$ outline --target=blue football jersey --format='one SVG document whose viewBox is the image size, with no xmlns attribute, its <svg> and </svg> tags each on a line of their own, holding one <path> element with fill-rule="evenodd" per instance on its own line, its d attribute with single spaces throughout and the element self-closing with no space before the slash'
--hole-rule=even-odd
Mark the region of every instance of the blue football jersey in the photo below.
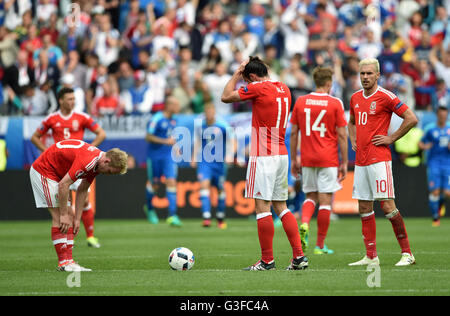
<svg viewBox="0 0 450 316">
<path fill-rule="evenodd" d="M 196 136 L 199 141 L 201 138 L 201 151 L 202 149 L 201 163 L 221 163 L 225 162 L 226 153 L 228 136 L 230 136 L 226 133 L 231 131 L 228 127 L 228 123 L 217 121 L 211 125 L 207 125 L 206 120 L 203 118 L 201 130 L 196 130 Z"/>
<path fill-rule="evenodd" d="M 151 119 L 148 125 L 147 133 L 162 138 L 170 138 L 176 125 L 176 120 L 173 118 L 168 118 L 164 116 L 162 111 L 154 114 Z M 163 144 L 149 143 L 148 148 L 148 157 L 152 159 L 164 159 L 171 158 L 171 154 L 172 146 L 165 145 Z"/>
<path fill-rule="evenodd" d="M 422 143 L 431 143 L 433 144 L 432 148 L 428 152 L 428 166 L 433 166 L 450 167 L 450 151 L 448 148 L 450 136 L 450 125 L 448 122 L 442 129 L 434 123 L 432 123 L 425 128 L 425 133 L 422 139 Z"/>
</svg>

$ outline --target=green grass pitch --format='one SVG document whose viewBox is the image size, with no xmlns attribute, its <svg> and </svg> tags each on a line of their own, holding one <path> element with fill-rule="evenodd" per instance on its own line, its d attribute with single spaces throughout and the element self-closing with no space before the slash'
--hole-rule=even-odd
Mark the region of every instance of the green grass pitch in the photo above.
<svg viewBox="0 0 450 316">
<path fill-rule="evenodd" d="M 304 271 L 284 271 L 291 257 L 291 249 L 282 228 L 275 228 L 274 251 L 277 271 L 247 272 L 240 269 L 257 261 L 260 254 L 255 221 L 244 219 L 228 220 L 228 230 L 222 231 L 215 227 L 202 228 L 200 220 L 185 220 L 182 228 L 169 227 L 164 223 L 154 226 L 144 220 L 96 220 L 96 235 L 102 244 L 100 249 L 87 248 L 83 227 L 75 242 L 74 257 L 81 265 L 92 268 L 94 272 L 82 273 L 79 282 L 80 287 L 68 287 L 66 281 L 68 273 L 56 271 L 56 256 L 50 238 L 50 221 L 18 222 L 0 222 L 0 296 L 44 295 L 121 295 L 182 296 L 280 296 L 335 295 L 450 295 L 450 221 L 443 219 L 440 228 L 432 228 L 430 219 L 405 219 L 410 241 L 417 263 L 413 266 L 398 268 L 393 265 L 400 259 L 400 250 L 389 222 L 378 214 L 377 221 L 377 247 L 381 264 L 379 276 L 379 287 L 368 287 L 367 280 L 375 271 L 368 271 L 363 267 L 347 267 L 348 263 L 361 259 L 364 254 L 360 220 L 356 218 L 342 218 L 331 223 L 326 244 L 337 253 L 330 255 L 317 256 L 312 254 L 312 246 L 306 253 L 310 261 L 310 268 Z M 192 271 L 172 271 L 168 264 L 168 256 L 171 250 L 179 246 L 189 247 L 194 253 L 196 261 Z M 310 243 L 314 246 L 317 229 L 314 219 L 311 224 Z"/>
</svg>

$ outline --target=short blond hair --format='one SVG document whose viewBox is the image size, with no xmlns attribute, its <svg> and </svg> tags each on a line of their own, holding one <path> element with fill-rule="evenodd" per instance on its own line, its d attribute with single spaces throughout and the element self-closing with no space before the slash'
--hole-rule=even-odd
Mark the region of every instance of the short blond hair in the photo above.
<svg viewBox="0 0 450 316">
<path fill-rule="evenodd" d="M 365 59 L 364 59 L 359 62 L 359 66 L 360 68 L 365 65 L 375 65 L 376 72 L 379 73 L 380 71 L 380 66 L 378 60 L 374 58 L 367 58 Z"/>
<path fill-rule="evenodd" d="M 119 174 L 125 174 L 127 171 L 127 163 L 128 157 L 127 153 L 123 151 L 118 148 L 114 148 L 109 150 L 106 152 L 106 157 L 110 159 L 110 166 L 111 166 L 120 170 Z"/>
</svg>

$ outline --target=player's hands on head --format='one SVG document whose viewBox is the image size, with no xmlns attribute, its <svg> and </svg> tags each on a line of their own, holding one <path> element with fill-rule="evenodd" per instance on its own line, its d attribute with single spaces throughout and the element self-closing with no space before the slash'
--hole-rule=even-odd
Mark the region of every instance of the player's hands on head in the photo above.
<svg viewBox="0 0 450 316">
<path fill-rule="evenodd" d="M 375 135 L 371 140 L 373 145 L 378 146 L 388 146 L 395 142 L 394 141 L 391 136 L 379 135 Z"/>
<path fill-rule="evenodd" d="M 245 66 L 249 63 L 249 59 L 247 59 L 243 61 L 240 65 L 236 71 L 237 76 L 238 75 L 242 75 L 243 72 L 245 68 Z"/>
</svg>

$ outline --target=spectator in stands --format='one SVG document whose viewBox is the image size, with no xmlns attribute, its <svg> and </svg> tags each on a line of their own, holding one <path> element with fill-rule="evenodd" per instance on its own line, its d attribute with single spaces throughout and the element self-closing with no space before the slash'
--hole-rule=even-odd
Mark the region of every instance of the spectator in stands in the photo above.
<svg viewBox="0 0 450 316">
<path fill-rule="evenodd" d="M 232 61 L 232 44 L 230 24 L 228 20 L 224 19 L 219 22 L 219 24 L 216 32 L 206 34 L 203 44 L 202 49 L 202 54 L 207 55 L 210 51 L 211 46 L 213 45 L 219 50 L 221 58 L 228 63 Z"/>
<path fill-rule="evenodd" d="M 284 52 L 284 38 L 279 27 L 272 16 L 267 16 L 264 20 L 264 24 L 265 28 L 262 42 L 264 47 L 274 47 L 276 54 L 277 59 L 281 58 Z"/>
<path fill-rule="evenodd" d="M 418 59 L 424 59 L 424 60 L 428 59 L 430 53 L 432 48 L 431 43 L 431 38 L 430 33 L 426 30 L 422 30 L 422 34 L 419 45 L 417 45 L 414 49 Z"/>
<path fill-rule="evenodd" d="M 195 91 L 191 85 L 189 76 L 186 68 L 181 66 L 179 76 L 180 80 L 178 85 L 173 89 L 172 94 L 179 102 L 180 109 L 179 113 L 184 113 L 184 114 L 193 112 L 191 106 L 191 100 L 195 95 Z"/>
<path fill-rule="evenodd" d="M 91 115 L 98 117 L 106 116 L 110 116 L 114 115 L 119 116 L 122 114 L 123 110 L 119 103 L 119 99 L 118 95 L 113 93 L 110 83 L 108 81 L 102 84 L 103 91 L 103 95 L 101 97 L 97 98 L 93 101 L 93 105 L 91 111 Z"/>
<path fill-rule="evenodd" d="M 40 49 L 43 45 L 42 39 L 38 36 L 38 29 L 36 25 L 33 24 L 28 27 L 27 35 L 22 42 L 20 46 L 21 50 L 25 50 L 27 53 L 29 66 L 33 68 L 33 56 L 34 52 Z"/>
<path fill-rule="evenodd" d="M 119 87 L 119 91 L 121 92 L 130 89 L 134 84 L 134 79 L 133 70 L 130 64 L 127 60 L 124 60 L 120 62 L 118 70 L 117 79 Z"/>
<path fill-rule="evenodd" d="M 450 91 L 447 87 L 445 81 L 442 79 L 438 79 L 436 83 L 436 92 L 433 96 L 433 110 L 436 110 L 435 111 L 440 107 L 450 106 Z"/>
<path fill-rule="evenodd" d="M 110 66 L 112 63 L 116 62 L 119 55 L 119 42 L 120 35 L 118 31 L 111 26 L 110 16 L 107 14 L 99 14 L 98 19 L 99 25 L 93 24 L 90 27 L 90 34 L 91 36 L 89 45 L 89 49 L 94 52 L 99 56 L 101 56 L 100 63 L 106 66 Z"/>
<path fill-rule="evenodd" d="M 194 85 L 194 95 L 191 99 L 192 107 L 194 113 L 203 113 L 205 104 L 212 101 L 212 98 L 207 85 L 202 79 L 202 75 L 199 71 L 195 76 Z"/>
<path fill-rule="evenodd" d="M 381 54 L 382 50 L 382 44 L 376 40 L 375 35 L 373 30 L 369 28 L 366 28 L 365 33 L 365 41 L 359 45 L 359 46 L 357 50 L 357 55 L 360 60 L 362 60 L 366 58 L 375 58 Z"/>
<path fill-rule="evenodd" d="M 6 68 L 12 66 L 15 62 L 16 58 L 19 48 L 16 43 L 16 39 L 17 35 L 11 32 L 4 26 L 0 26 L 0 57 L 2 62 L 2 66 Z"/>
<path fill-rule="evenodd" d="M 38 22 L 39 25 L 44 25 L 49 21 L 52 14 L 57 13 L 57 9 L 56 5 L 49 0 L 40 0 L 38 4 L 37 5 L 36 11 L 36 15 Z"/>
<path fill-rule="evenodd" d="M 270 44 L 265 47 L 264 52 L 264 61 L 269 68 L 269 70 L 272 74 L 276 74 L 277 78 L 281 72 L 282 68 L 281 62 L 280 61 L 277 57 L 277 50 L 276 46 Z"/>
<path fill-rule="evenodd" d="M 260 44 L 258 37 L 254 34 L 250 32 L 245 32 L 238 37 L 233 40 L 233 45 L 236 49 L 242 53 L 244 59 L 246 59 L 250 56 L 257 55 L 260 51 Z"/>
<path fill-rule="evenodd" d="M 34 72 L 32 68 L 28 64 L 28 59 L 27 52 L 23 50 L 19 50 L 17 57 L 17 61 L 12 65 L 4 70 L 3 81 L 3 85 L 12 89 L 16 95 L 21 95 L 23 91 L 22 92 L 22 88 L 28 85 L 34 84 Z"/>
<path fill-rule="evenodd" d="M 423 20 L 422 16 L 420 12 L 415 12 L 411 17 L 409 21 L 409 24 L 407 28 L 407 37 L 414 47 L 420 46 L 420 42 L 422 37 L 423 30 L 422 26 Z"/>
<path fill-rule="evenodd" d="M 62 50 L 57 46 L 53 44 L 52 39 L 50 34 L 47 34 L 42 37 L 42 47 L 39 49 L 34 51 L 33 58 L 35 60 L 37 60 L 41 51 L 46 51 L 50 66 L 57 66 L 59 70 L 62 70 L 64 66 L 64 56 Z"/>
<path fill-rule="evenodd" d="M 54 65 L 51 65 L 49 59 L 47 50 L 40 50 L 38 55 L 38 59 L 35 60 L 34 69 L 34 75 L 37 85 L 41 85 L 48 81 L 52 82 L 52 88 L 56 93 L 56 89 L 59 83 L 60 71 L 58 67 Z"/>
<path fill-rule="evenodd" d="M 49 34 L 51 36 L 51 40 L 53 44 L 57 44 L 57 41 L 60 33 L 57 27 L 58 17 L 57 12 L 53 12 L 48 20 L 46 20 L 45 26 L 41 28 L 40 34 L 38 34 L 42 37 L 45 35 Z"/>
<path fill-rule="evenodd" d="M 263 16 L 264 12 L 264 8 L 258 3 L 252 2 L 250 6 L 250 10 L 243 18 L 243 23 L 245 24 L 247 31 L 253 34 L 257 37 L 259 41 L 262 41 L 263 39 L 265 29 Z"/>
<path fill-rule="evenodd" d="M 153 92 L 153 105 L 150 113 L 155 113 L 164 109 L 164 105 L 166 94 L 167 84 L 166 75 L 164 71 L 160 70 L 160 65 L 158 61 L 151 61 L 148 68 L 147 79 L 148 84 Z M 188 72 L 190 77 L 189 70 Z"/>
<path fill-rule="evenodd" d="M 204 56 L 200 62 L 199 67 L 202 72 L 206 74 L 209 74 L 214 72 L 217 64 L 222 62 L 222 57 L 219 50 L 215 45 L 211 45 L 208 54 Z"/>
<path fill-rule="evenodd" d="M 402 61 L 402 57 L 405 52 L 405 48 L 397 48 L 397 46 L 394 46 L 394 41 L 401 40 L 401 36 L 399 33 L 397 34 L 388 30 L 382 33 L 382 43 L 383 47 L 381 52 L 378 58 L 380 65 L 382 65 L 386 62 L 391 62 L 394 66 L 396 71 L 400 71 L 400 65 Z"/>
<path fill-rule="evenodd" d="M 442 79 L 445 83 L 448 90 L 450 90 L 450 46 L 445 52 L 442 45 L 435 45 L 430 52 L 429 59 L 435 70 L 437 77 Z M 442 63 L 437 56 L 437 51 L 440 47 L 440 49 L 442 60 Z"/>
<path fill-rule="evenodd" d="M 64 67 L 62 72 L 65 73 L 69 73 L 73 74 L 74 78 L 74 86 L 80 87 L 82 88 L 86 86 L 86 81 L 85 83 L 86 78 L 87 68 L 84 64 L 80 63 L 80 57 L 78 51 L 74 50 L 68 52 L 67 57 L 67 61 Z"/>
<path fill-rule="evenodd" d="M 120 101 L 123 105 L 125 113 L 128 114 L 139 115 L 147 113 L 150 113 L 153 105 L 153 92 L 149 86 L 147 82 L 146 76 L 144 70 L 137 70 L 134 74 L 135 83 L 133 87 L 129 89 L 122 92 L 120 96 Z"/>
<path fill-rule="evenodd" d="M 402 70 L 405 74 L 411 77 L 414 83 L 414 92 L 416 103 L 416 110 L 430 110 L 432 103 L 432 95 L 435 91 L 436 77 L 429 64 L 427 60 L 417 60 L 417 57 L 414 55 L 412 63 L 403 65 Z"/>
<path fill-rule="evenodd" d="M 290 60 L 289 67 L 283 69 L 280 74 L 280 80 L 288 86 L 291 90 L 298 89 L 304 91 L 309 91 L 313 88 L 313 84 L 311 78 L 304 72 L 302 70 L 300 66 L 300 61 L 301 55 L 294 55 Z"/>
<path fill-rule="evenodd" d="M 206 75 L 203 80 L 208 87 L 212 97 L 213 102 L 216 108 L 216 112 L 219 116 L 228 114 L 232 113 L 232 108 L 231 104 L 226 104 L 221 101 L 221 97 L 224 87 L 231 77 L 231 75 L 227 73 L 227 68 L 225 63 L 221 62 L 216 65 L 215 72 L 211 74 Z"/>
<path fill-rule="evenodd" d="M 39 87 L 36 87 L 32 85 L 28 85 L 23 88 L 24 92 L 21 98 L 22 108 L 24 115 L 33 116 L 42 116 L 47 113 L 50 106 L 48 97 L 46 93 L 42 91 Z"/>
<path fill-rule="evenodd" d="M 300 19 L 298 15 L 283 14 L 281 18 L 280 28 L 284 37 L 284 50 L 286 58 L 292 58 L 295 54 L 299 53 L 305 55 L 308 47 L 309 37 L 309 33 L 307 28 L 302 19 Z"/>
</svg>

